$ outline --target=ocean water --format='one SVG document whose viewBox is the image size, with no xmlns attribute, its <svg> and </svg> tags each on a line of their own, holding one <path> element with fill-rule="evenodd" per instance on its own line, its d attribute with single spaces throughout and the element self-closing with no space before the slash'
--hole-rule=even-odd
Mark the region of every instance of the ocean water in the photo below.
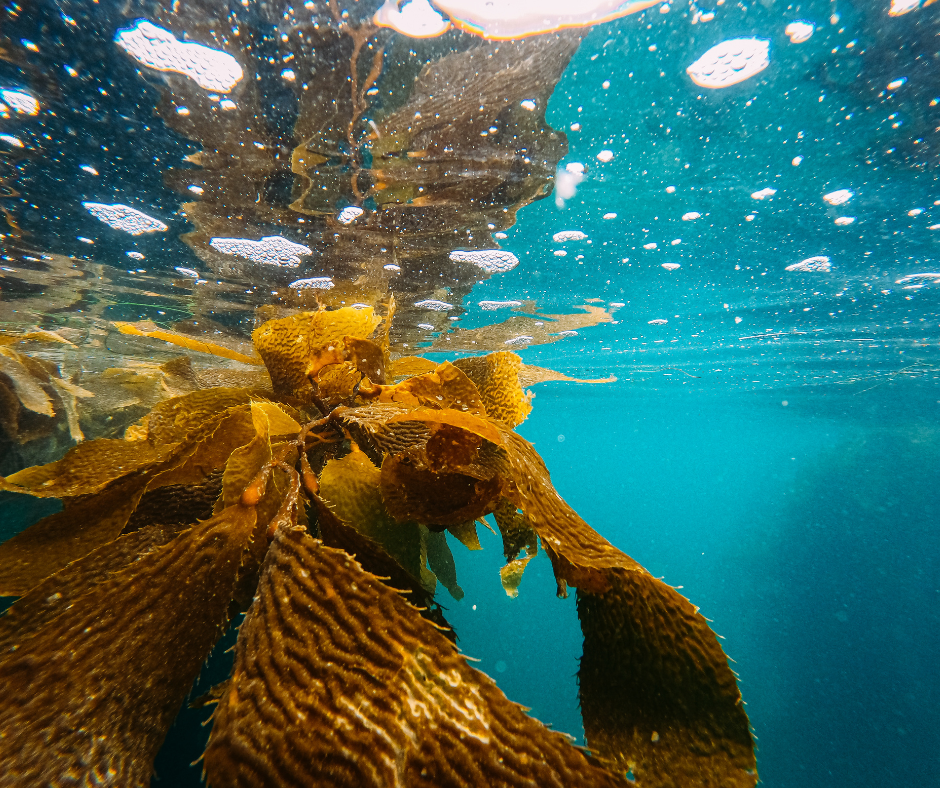
<svg viewBox="0 0 940 788">
<path fill-rule="evenodd" d="M 231 4 L 37 3 L 6 6 L 0 41 L 0 89 L 36 98 L 37 112 L 19 111 L 8 95 L 0 122 L 1 242 L 0 317 L 6 334 L 53 330 L 72 344 L 10 345 L 51 364 L 97 396 L 78 403 L 86 436 L 116 436 L 163 396 L 151 368 L 179 356 L 178 346 L 117 333 L 114 321 L 141 321 L 243 350 L 260 319 L 318 305 L 399 303 L 392 350 L 443 360 L 482 350 L 511 349 L 532 364 L 607 383 L 552 382 L 535 385 L 534 411 L 518 430 L 542 454 L 558 492 L 602 535 L 702 608 L 733 664 L 756 739 L 760 781 L 771 788 L 940 785 L 940 487 L 940 81 L 937 77 L 939 6 L 878 2 L 670 3 L 590 27 L 497 45 L 457 31 L 425 40 L 376 29 L 352 70 L 349 25 L 365 24 L 378 4 L 351 4 L 345 23 L 320 2 L 299 7 L 251 1 Z M 508 599 L 500 583 L 501 539 L 481 528 L 482 553 L 451 542 L 464 599 L 437 592 L 463 652 L 534 716 L 584 743 L 576 677 L 582 641 L 574 598 L 557 599 L 551 566 L 543 550 L 527 567 L 518 598 Z M 140 63 L 114 42 L 141 19 L 236 56 L 245 76 L 230 93 Z M 210 709 L 183 710 L 157 758 L 154 785 L 198 785 Z M 704 88 L 686 70 L 712 47 L 733 38 L 767 43 L 769 65 L 734 85 Z M 36 441 L 18 440 L 3 420 L 0 472 L 58 458 L 75 439 L 65 428 Z M 55 510 L 57 503 L 0 492 L 0 540 Z M 133 236 L 100 220 L 83 203 L 126 204 L 163 223 L 165 229 Z M 267 262 L 219 250 L 218 238 L 256 240 L 277 235 L 301 247 Z M 216 647 L 191 694 L 194 698 L 228 675 L 235 628 Z M 509 271 L 488 271 L 450 257 L 451 252 L 498 247 L 519 260 Z M 121 394 L 93 388 L 116 369 L 137 371 Z M 799 19 L 812 24 L 812 36 L 795 44 L 785 29 Z M 194 368 L 234 364 L 193 352 Z M 436 64 L 439 83 L 421 83 L 426 64 Z M 325 277 L 331 288 L 298 287 L 300 280 Z M 364 211 L 345 225 L 337 216 L 351 205 Z M 408 156 L 387 154 L 403 136 Z M 491 47 L 486 62 L 470 57 L 481 46 Z"/>
</svg>

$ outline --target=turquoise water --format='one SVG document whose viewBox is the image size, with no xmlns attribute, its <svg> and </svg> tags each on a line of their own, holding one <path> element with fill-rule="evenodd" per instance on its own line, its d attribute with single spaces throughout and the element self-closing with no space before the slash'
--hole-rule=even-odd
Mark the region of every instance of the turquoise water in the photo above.
<svg viewBox="0 0 940 788">
<path fill-rule="evenodd" d="M 232 124 L 192 126 L 165 102 L 197 104 L 190 83 L 141 68 L 114 45 L 115 33 L 142 17 L 201 39 L 227 12 L 185 3 L 177 16 L 148 6 L 38 3 L 20 14 L 7 7 L 0 88 L 27 88 L 43 109 L 0 119 L 2 154 L 5 211 L 0 301 L 6 329 L 70 330 L 76 347 L 36 350 L 87 386 L 105 367 L 174 358 L 173 348 L 109 333 L 108 320 L 148 320 L 222 341 L 245 341 L 266 304 L 290 311 L 317 303 L 288 285 L 300 277 L 331 276 L 335 288 L 320 294 L 331 307 L 394 294 L 400 305 L 399 350 L 438 350 L 455 329 L 488 326 L 519 312 L 481 309 L 480 301 L 534 301 L 542 315 L 571 315 L 590 303 L 610 318 L 545 345 L 512 325 L 484 349 L 513 348 L 525 361 L 584 378 L 618 377 L 609 384 L 547 383 L 535 386 L 534 412 L 519 430 L 544 457 L 557 490 L 597 531 L 701 607 L 734 665 L 758 745 L 758 770 L 767 787 L 940 784 L 940 687 L 934 666 L 940 646 L 940 495 L 936 481 L 940 464 L 940 246 L 940 82 L 936 78 L 938 5 L 891 17 L 886 2 L 662 6 L 588 29 L 566 67 L 536 74 L 545 127 L 532 132 L 524 114 L 499 114 L 499 136 L 459 135 L 453 168 L 471 185 L 448 194 L 453 213 L 395 213 L 372 172 L 370 198 L 355 197 L 344 139 L 346 118 L 321 120 L 316 150 L 337 156 L 309 177 L 317 189 L 300 208 L 291 152 L 317 125 L 303 127 L 304 95 L 277 76 L 285 60 L 301 12 L 253 4 L 231 5 L 253 53 L 227 43 L 262 85 L 248 110 L 232 109 Z M 537 718 L 583 741 L 576 682 L 581 639 L 574 599 L 559 600 L 544 551 L 527 568 L 518 599 L 508 599 L 500 584 L 501 540 L 481 528 L 482 554 L 452 543 L 464 599 L 439 598 L 464 652 Z M 479 42 L 453 32 L 427 43 L 390 38 L 381 93 L 357 121 L 382 123 L 404 100 L 388 84 L 408 86 L 423 63 Z M 694 85 L 685 69 L 713 45 L 738 37 L 768 39 L 770 66 L 736 85 L 715 90 Z M 208 710 L 183 711 L 158 758 L 155 785 L 197 785 Z M 297 269 L 252 266 L 213 251 L 208 236 L 259 238 L 277 233 L 311 250 Z M 81 201 L 129 204 L 167 223 L 167 232 L 131 237 L 90 217 Z M 511 270 L 489 274 L 448 263 L 448 251 L 498 246 L 520 260 Z M 52 510 L 49 504 L 3 494 L 2 539 Z M 68 440 L 32 451 L 3 438 L 2 473 L 62 455 Z M 323 63 L 343 65 L 347 50 L 314 50 L 311 93 L 343 105 Z M 541 156 L 508 174 L 498 146 L 526 131 Z M 235 632 L 215 650 L 192 696 L 226 676 Z M 582 163 L 586 176 L 562 208 L 554 202 L 555 171 Z M 362 204 L 366 218 L 344 230 L 330 217 L 348 204 Z M 801 18 L 816 25 L 809 41 L 791 44 L 784 28 Z M 182 163 L 197 151 L 231 156 L 227 162 Z M 133 407 L 115 406 L 115 423 L 134 421 Z M 449 313 L 419 307 L 422 298 L 448 302 Z M 518 106 L 517 80 L 496 86 Z M 230 146 L 263 138 L 252 157 Z M 811 258 L 826 258 L 821 270 L 792 269 Z M 582 240 L 554 241 L 560 231 L 581 231 Z M 479 100 L 502 107 L 496 88 Z M 380 166 L 360 152 L 363 172 Z M 400 181 L 428 183 L 411 170 Z"/>
</svg>

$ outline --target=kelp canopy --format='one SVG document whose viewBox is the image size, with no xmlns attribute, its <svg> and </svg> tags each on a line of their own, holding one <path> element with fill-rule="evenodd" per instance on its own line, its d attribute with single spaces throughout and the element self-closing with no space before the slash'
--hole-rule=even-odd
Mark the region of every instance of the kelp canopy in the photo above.
<svg viewBox="0 0 940 788">
<path fill-rule="evenodd" d="M 89 211 L 117 234 L 129 206 L 92 202 L 82 207 L 45 204 L 47 246 L 19 202 L 0 202 L 4 216 L 0 351 L 0 491 L 61 501 L 62 508 L 0 545 L 0 595 L 20 597 L 0 619 L 0 786 L 148 785 L 157 752 L 213 646 L 242 612 L 231 675 L 209 695 L 216 706 L 203 768 L 209 786 L 453 786 L 536 785 L 753 786 L 757 780 L 752 736 L 728 659 L 698 609 L 592 530 L 555 492 L 541 457 L 515 430 L 531 411 L 530 385 L 570 377 L 525 363 L 509 349 L 549 343 L 613 320 L 613 309 L 584 303 L 572 314 L 546 314 L 532 301 L 511 301 L 513 315 L 498 324 L 459 326 L 472 287 L 520 263 L 496 242 L 520 208 L 548 194 L 567 141 L 544 121 L 546 101 L 581 38 L 577 30 L 493 43 L 458 31 L 421 43 L 374 24 L 380 3 L 228 4 L 191 0 L 159 5 L 135 1 L 82 18 L 88 32 L 69 62 L 111 62 L 119 79 L 152 96 L 160 127 L 180 155 L 159 177 L 178 203 L 179 244 L 126 276 L 113 257 L 144 258 L 102 235 L 92 254 L 67 246 L 75 234 L 59 217 Z M 434 594 L 439 583 L 457 600 L 462 595 L 446 533 L 471 550 L 480 549 L 476 528 L 491 517 L 503 540 L 502 586 L 513 597 L 540 545 L 552 563 L 560 596 L 575 588 L 584 644 L 578 679 L 587 750 L 532 718 L 463 657 Z M 7 196 L 62 159 L 47 146 L 66 143 L 88 119 L 65 100 L 64 69 L 44 48 L 24 59 L 7 46 L 0 54 L 42 98 L 47 133 L 0 161 Z M 227 65 L 230 83 L 159 60 L 168 49 L 197 43 Z M 44 7 L 13 20 L 17 39 L 29 40 L 71 18 Z M 429 351 L 474 353 L 442 364 L 420 356 Z M 108 142 L 131 159 L 143 145 Z M 136 216 L 149 233 L 170 226 Z"/>
<path fill-rule="evenodd" d="M 643 785 L 754 785 L 756 778 L 752 740 L 733 674 L 707 622 L 688 601 L 597 534 L 558 496 L 536 451 L 513 430 L 531 410 L 522 382 L 551 378 L 551 372 L 524 366 L 516 354 L 501 352 L 439 364 L 389 355 L 390 305 L 384 322 L 369 307 L 307 312 L 266 322 L 252 336 L 272 382 L 271 388 L 205 387 L 161 402 L 117 439 L 83 441 L 55 462 L 14 473 L 3 480 L 1 489 L 63 500 L 64 508 L 0 546 L 0 593 L 23 595 L 0 620 L 0 745 L 5 785 L 148 784 L 155 754 L 206 657 L 235 611 L 250 603 L 239 631 L 232 676 L 212 694 L 218 701 L 204 763 L 209 786 L 360 785 L 617 785 L 629 774 Z M 476 548 L 476 522 L 492 513 L 502 535 L 507 561 L 501 580 L 512 594 L 540 541 L 552 562 L 560 595 L 575 587 L 585 644 L 578 679 L 589 754 L 530 717 L 460 655 L 432 594 L 437 580 L 459 595 L 444 531 Z"/>
</svg>

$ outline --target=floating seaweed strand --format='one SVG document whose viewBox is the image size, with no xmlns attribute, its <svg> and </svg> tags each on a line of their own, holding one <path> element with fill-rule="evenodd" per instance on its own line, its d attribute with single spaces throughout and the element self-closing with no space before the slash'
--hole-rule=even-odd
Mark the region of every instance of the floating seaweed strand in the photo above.
<svg viewBox="0 0 940 788">
<path fill-rule="evenodd" d="M 64 509 L 0 545 L 0 593 L 20 597 L 0 620 L 0 786 L 80 783 L 147 786 L 157 752 L 208 654 L 237 610 L 244 610 L 230 678 L 210 694 L 218 701 L 203 764 L 209 786 L 610 786 L 627 784 L 626 774 L 646 786 L 753 786 L 757 781 L 752 739 L 737 684 L 714 634 L 695 606 L 592 530 L 556 493 L 539 454 L 513 430 L 532 408 L 521 382 L 565 378 L 505 352 L 441 363 L 390 357 L 387 325 L 368 308 L 302 313 L 264 323 L 252 334 L 255 348 L 271 377 L 271 388 L 206 387 L 162 401 L 120 437 L 81 442 L 56 462 L 19 471 L 0 480 L 2 490 L 62 500 Z M 459 654 L 433 594 L 438 582 L 460 594 L 443 530 L 472 545 L 477 521 L 492 513 L 503 536 L 508 570 L 502 576 L 508 593 L 516 593 L 526 562 L 541 543 L 551 560 L 561 596 L 575 587 L 585 644 L 578 687 L 589 752 L 529 716 Z M 161 331 L 160 338 L 191 348 L 191 340 Z"/>
</svg>

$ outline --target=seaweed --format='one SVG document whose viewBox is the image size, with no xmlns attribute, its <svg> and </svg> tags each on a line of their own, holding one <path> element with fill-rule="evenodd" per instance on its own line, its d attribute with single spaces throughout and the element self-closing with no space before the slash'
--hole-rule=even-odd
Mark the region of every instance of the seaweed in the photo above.
<svg viewBox="0 0 940 788">
<path fill-rule="evenodd" d="M 63 500 L 64 511 L 40 521 L 0 547 L 0 592 L 21 596 L 0 620 L 0 754 L 3 785 L 62 784 L 65 780 L 114 785 L 147 785 L 157 751 L 204 661 L 235 611 L 249 607 L 239 627 L 232 676 L 211 695 L 218 701 L 203 765 L 209 786 L 366 785 L 623 785 L 628 777 L 648 786 L 752 786 L 757 782 L 753 742 L 734 676 L 713 632 L 693 605 L 595 532 L 557 495 L 541 457 L 515 430 L 532 408 L 522 383 L 559 378 L 506 352 L 436 364 L 391 359 L 388 340 L 393 304 L 382 319 L 369 308 L 322 309 L 267 321 L 254 331 L 255 346 L 274 388 L 203 388 L 163 400 L 127 430 L 124 437 L 86 440 L 57 461 L 3 477 L 0 490 Z M 552 562 L 560 595 L 575 587 L 585 644 L 579 682 L 588 751 L 530 717 L 460 655 L 433 595 L 438 580 L 456 599 L 462 594 L 443 530 L 478 548 L 474 523 L 492 513 L 503 535 L 507 563 L 500 577 L 508 593 L 516 594 L 525 564 L 542 545 Z M 27 383 L 11 389 L 42 411 L 43 397 Z"/>
</svg>

